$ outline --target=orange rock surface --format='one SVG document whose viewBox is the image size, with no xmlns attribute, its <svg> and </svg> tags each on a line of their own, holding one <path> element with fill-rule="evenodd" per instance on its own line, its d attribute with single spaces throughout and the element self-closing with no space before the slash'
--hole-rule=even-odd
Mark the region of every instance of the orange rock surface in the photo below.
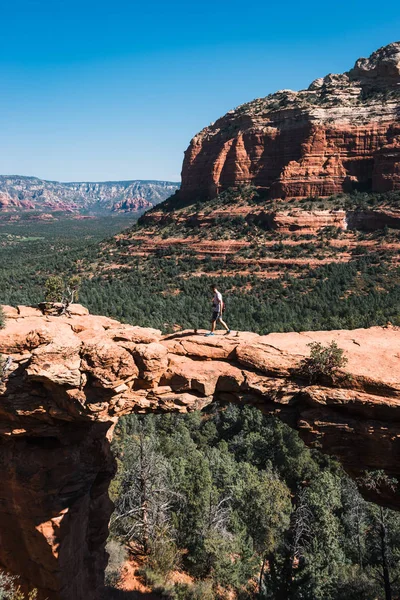
<svg viewBox="0 0 400 600">
<path fill-rule="evenodd" d="M 115 470 L 110 444 L 115 423 L 121 415 L 133 412 L 185 412 L 202 408 L 213 401 L 249 403 L 268 413 L 274 414 L 297 430 L 305 442 L 337 457 L 352 476 L 356 477 L 368 469 L 382 469 L 390 475 L 400 475 L 400 331 L 392 327 L 363 330 L 273 334 L 265 336 L 242 332 L 211 337 L 185 332 L 164 336 L 156 330 L 124 325 L 110 318 L 89 315 L 83 307 L 71 305 L 71 317 L 44 316 L 38 309 L 26 307 L 4 307 L 6 325 L 0 332 L 0 354 L 9 359 L 0 369 L 0 458 L 2 470 L 2 485 L 0 491 L 0 567 L 21 576 L 26 587 L 38 587 L 40 600 L 98 600 L 103 586 L 103 575 L 107 559 L 105 545 L 112 506 L 108 496 L 108 487 Z M 334 339 L 349 357 L 345 372 L 335 379 L 312 385 L 298 374 L 299 361 L 309 353 L 308 344 L 313 341 L 327 343 Z M 372 492 L 364 489 L 366 496 L 389 506 L 400 508 L 397 491 L 381 488 Z"/>
<path fill-rule="evenodd" d="M 313 82 L 308 89 L 297 92 L 284 90 L 240 106 L 204 129 L 193 138 L 186 152 L 182 170 L 182 182 L 180 198 L 195 200 L 212 198 L 222 191 L 242 184 L 252 184 L 275 198 L 325 196 L 355 190 L 391 191 L 400 189 L 400 42 L 396 42 L 378 50 L 367 59 L 359 59 L 353 69 L 341 75 L 329 75 Z"/>
</svg>

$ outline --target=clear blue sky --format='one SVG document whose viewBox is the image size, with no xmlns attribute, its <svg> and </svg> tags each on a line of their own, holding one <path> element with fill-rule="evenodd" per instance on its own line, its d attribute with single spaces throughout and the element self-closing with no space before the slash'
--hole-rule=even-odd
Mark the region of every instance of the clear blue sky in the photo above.
<svg viewBox="0 0 400 600">
<path fill-rule="evenodd" d="M 179 180 L 183 153 L 195 133 L 234 106 L 283 88 L 300 89 L 317 77 L 349 69 L 359 56 L 367 56 L 378 47 L 400 39 L 400 14 L 398 1 L 349 0 L 268 2 L 264 0 L 135 1 L 123 0 L 1 0 L 0 5 L 1 32 L 0 40 L 0 174 L 36 175 L 42 178 L 64 180 L 157 179 Z"/>
</svg>

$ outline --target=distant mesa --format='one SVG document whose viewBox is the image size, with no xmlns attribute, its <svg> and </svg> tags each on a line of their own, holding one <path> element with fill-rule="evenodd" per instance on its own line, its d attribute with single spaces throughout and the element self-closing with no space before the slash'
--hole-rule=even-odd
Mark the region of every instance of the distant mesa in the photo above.
<svg viewBox="0 0 400 600">
<path fill-rule="evenodd" d="M 400 189 L 400 42 L 394 42 L 376 51 L 368 58 L 359 58 L 351 70 L 343 74 L 330 74 L 313 82 L 308 89 L 299 91 L 283 90 L 240 106 L 195 135 L 186 151 L 182 171 L 181 200 L 207 200 L 232 187 L 252 184 L 272 199 L 331 195 L 343 192 L 360 191 L 386 192 Z"/>
<path fill-rule="evenodd" d="M 16 213 L 24 211 L 43 211 L 47 213 L 61 212 L 78 213 L 89 213 L 93 214 L 117 212 L 142 212 L 163 201 L 174 193 L 179 188 L 179 184 L 175 182 L 138 180 L 110 182 L 81 182 L 65 183 L 43 180 L 35 177 L 13 176 L 0 176 L 0 213 Z"/>
</svg>

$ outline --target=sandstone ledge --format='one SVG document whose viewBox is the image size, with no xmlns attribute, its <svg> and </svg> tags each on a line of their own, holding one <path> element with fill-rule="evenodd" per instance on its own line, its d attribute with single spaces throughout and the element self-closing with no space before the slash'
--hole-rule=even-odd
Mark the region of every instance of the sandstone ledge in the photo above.
<svg viewBox="0 0 400 600">
<path fill-rule="evenodd" d="M 127 412 L 172 411 L 184 412 L 198 408 L 221 391 L 225 392 L 254 394 L 254 402 L 279 410 L 281 404 L 253 388 L 249 382 L 255 375 L 270 387 L 279 382 L 280 386 L 287 384 L 295 401 L 300 392 L 302 399 L 309 390 L 308 382 L 299 378 L 296 372 L 301 359 L 309 354 L 309 344 L 315 340 L 326 344 L 335 339 L 347 356 L 346 377 L 339 377 L 334 384 L 327 382 L 327 388 L 342 389 L 343 398 L 349 395 L 348 410 L 352 411 L 357 403 L 359 413 L 364 405 L 364 394 L 374 394 L 390 411 L 396 409 L 400 396 L 400 330 L 390 327 L 342 331 L 275 333 L 263 336 L 247 332 L 234 332 L 228 336 L 221 331 L 211 338 L 188 330 L 164 337 L 160 331 L 122 324 L 108 317 L 89 315 L 86 308 L 74 305 L 70 316 L 46 316 L 38 309 L 27 307 L 3 307 L 7 325 L 0 331 L 0 353 L 13 360 L 0 385 L 2 400 L 0 431 L 2 435 L 33 433 L 36 425 L 42 431 L 43 425 L 59 427 L 59 420 L 114 422 L 119 416 Z M 39 389 L 46 399 L 35 417 L 32 411 L 32 401 Z M 190 393 L 194 402 L 183 402 L 180 396 Z M 395 411 L 391 419 L 400 420 Z M 33 418 L 26 424 L 27 415 Z"/>
</svg>

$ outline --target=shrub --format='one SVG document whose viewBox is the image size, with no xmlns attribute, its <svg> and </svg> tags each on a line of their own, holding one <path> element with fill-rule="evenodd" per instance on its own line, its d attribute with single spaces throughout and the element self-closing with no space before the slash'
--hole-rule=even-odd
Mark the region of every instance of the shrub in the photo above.
<svg viewBox="0 0 400 600">
<path fill-rule="evenodd" d="M 182 583 L 165 582 L 161 576 L 150 570 L 146 570 L 146 581 L 153 591 L 160 595 L 164 600 L 215 600 L 216 596 L 213 587 L 212 580 L 207 580 L 199 581 L 188 584 Z"/>
<path fill-rule="evenodd" d="M 310 356 L 303 359 L 300 364 L 300 370 L 301 374 L 307 376 L 311 384 L 322 377 L 333 377 L 338 370 L 346 365 L 348 360 L 344 355 L 344 350 L 338 347 L 337 342 L 333 341 L 326 346 L 325 346 L 319 342 L 313 342 L 307 345 L 310 347 Z"/>
<path fill-rule="evenodd" d="M 0 600 L 37 600 L 37 590 L 33 590 L 26 595 L 22 592 L 20 587 L 17 582 L 18 581 L 18 577 L 10 575 L 1 571 L 0 572 Z"/>
<path fill-rule="evenodd" d="M 178 550 L 175 543 L 167 536 L 163 537 L 161 535 L 151 542 L 150 553 L 148 560 L 148 564 L 151 570 L 152 570 L 167 578 L 171 571 L 179 568 L 181 560 L 181 554 Z"/>
<path fill-rule="evenodd" d="M 123 565 L 127 558 L 127 552 L 124 545 L 115 540 L 111 539 L 107 544 L 106 549 L 109 555 L 109 559 L 105 574 L 105 584 L 112 587 L 116 587 L 121 578 Z"/>
<path fill-rule="evenodd" d="M 65 280 L 60 276 L 52 276 L 47 279 L 45 283 L 45 298 L 46 302 L 56 303 L 58 302 L 67 303 L 71 303 L 78 298 L 78 293 L 81 282 L 80 277 L 76 276 L 73 276 Z"/>
<path fill-rule="evenodd" d="M 4 325 L 4 314 L 0 305 L 0 327 L 1 329 Z"/>
<path fill-rule="evenodd" d="M 215 594 L 213 590 L 212 582 L 208 580 L 196 582 L 192 585 L 182 584 L 178 584 L 174 587 L 172 596 L 173 600 L 215 600 Z"/>
</svg>

